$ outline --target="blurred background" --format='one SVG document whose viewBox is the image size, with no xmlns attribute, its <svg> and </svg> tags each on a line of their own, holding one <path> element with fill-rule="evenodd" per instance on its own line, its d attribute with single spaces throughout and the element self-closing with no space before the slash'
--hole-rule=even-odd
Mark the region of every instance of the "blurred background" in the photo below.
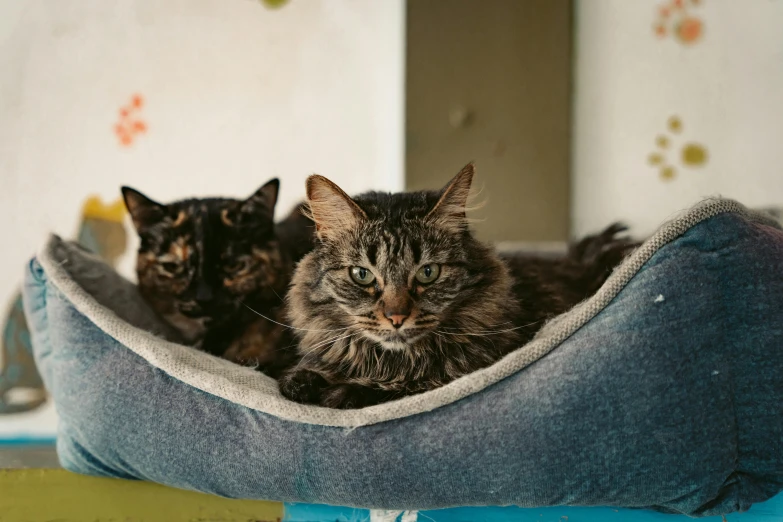
<svg viewBox="0 0 783 522">
<path fill-rule="evenodd" d="M 3 334 L 0 350 L 0 443 L 53 439 L 56 419 L 29 354 L 29 339 L 18 299 L 22 268 L 50 232 L 81 240 L 132 279 L 136 240 L 119 197 L 119 186 L 128 184 L 163 202 L 190 196 L 247 196 L 271 177 L 281 178 L 280 218 L 304 196 L 303 181 L 312 172 L 327 176 L 349 191 L 439 188 L 467 162 L 475 160 L 484 208 L 478 212 L 477 234 L 504 247 L 560 248 L 565 241 L 623 219 L 642 238 L 670 216 L 709 195 L 726 195 L 752 207 L 783 205 L 783 0 L 166 0 L 3 0 L 0 4 L 0 212 L 2 246 L 0 290 Z"/>
</svg>

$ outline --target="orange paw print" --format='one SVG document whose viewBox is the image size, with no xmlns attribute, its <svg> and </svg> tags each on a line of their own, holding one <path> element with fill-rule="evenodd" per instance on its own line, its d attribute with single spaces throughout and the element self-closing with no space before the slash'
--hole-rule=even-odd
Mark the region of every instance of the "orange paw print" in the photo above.
<svg viewBox="0 0 783 522">
<path fill-rule="evenodd" d="M 144 99 L 140 94 L 133 95 L 129 104 L 120 108 L 119 113 L 119 122 L 115 124 L 114 130 L 119 142 L 123 146 L 130 146 L 138 135 L 147 132 L 147 123 L 142 120 L 139 114 L 144 104 Z"/>
<path fill-rule="evenodd" d="M 701 0 L 667 0 L 658 6 L 658 15 L 656 23 L 654 25 L 654 32 L 660 38 L 666 38 L 669 34 L 673 34 L 681 43 L 686 45 L 693 44 L 701 38 L 704 32 L 704 25 L 701 19 L 692 15 L 690 12 L 691 8 L 701 5 Z"/>
</svg>

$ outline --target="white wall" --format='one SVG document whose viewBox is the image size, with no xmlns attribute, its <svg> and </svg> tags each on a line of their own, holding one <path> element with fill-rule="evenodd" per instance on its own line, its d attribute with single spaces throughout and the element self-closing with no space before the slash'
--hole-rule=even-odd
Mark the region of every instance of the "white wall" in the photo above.
<svg viewBox="0 0 783 522">
<path fill-rule="evenodd" d="M 303 180 L 314 171 L 332 178 L 350 193 L 371 189 L 399 190 L 403 187 L 404 0 L 292 0 L 279 9 L 267 9 L 259 0 L 6 0 L 0 4 L 0 229 L 4 254 L 0 258 L 0 304 L 3 308 L 20 283 L 23 265 L 51 230 L 68 237 L 75 233 L 82 201 L 95 192 L 108 202 L 118 197 L 120 184 L 129 184 L 162 201 L 197 195 L 246 196 L 274 175 L 282 179 L 279 217 L 303 197 Z M 139 114 L 149 129 L 129 146 L 121 145 L 113 129 L 120 109 L 137 92 L 145 103 Z M 0 432 L 18 429 L 19 419 L 0 418 Z M 121 271 L 131 276 L 133 256 L 127 255 Z"/>
<path fill-rule="evenodd" d="M 687 12 L 703 29 L 701 36 L 691 43 L 681 41 L 674 32 L 679 12 L 672 0 L 579 0 L 577 4 L 576 75 L 573 189 L 573 232 L 580 234 L 603 227 L 611 220 L 626 219 L 640 235 L 648 233 L 674 212 L 687 207 L 705 196 L 721 194 L 751 205 L 783 205 L 783 2 L 775 0 L 682 0 Z M 676 173 L 672 179 L 661 178 L 661 166 L 649 165 L 649 156 L 657 150 L 656 139 L 659 135 L 669 135 L 670 147 L 665 151 Z M 679 151 L 688 143 L 699 144 L 708 152 L 706 162 L 700 166 L 684 166 Z M 671 6 L 664 36 L 656 34 L 661 9 Z M 666 123 L 673 114 L 683 121 L 680 134 L 667 132 Z"/>
</svg>

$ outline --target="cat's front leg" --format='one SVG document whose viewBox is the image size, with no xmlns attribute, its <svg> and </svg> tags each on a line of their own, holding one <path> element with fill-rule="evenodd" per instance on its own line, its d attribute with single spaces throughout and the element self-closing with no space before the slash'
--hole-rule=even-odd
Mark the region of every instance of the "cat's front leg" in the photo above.
<svg viewBox="0 0 783 522">
<path fill-rule="evenodd" d="M 329 387 L 329 383 L 323 376 L 316 372 L 305 369 L 299 369 L 286 373 L 279 379 L 279 388 L 282 395 L 292 401 L 304 404 L 320 404 L 324 390 Z"/>
<path fill-rule="evenodd" d="M 218 357 L 223 357 L 225 352 L 229 347 L 232 336 L 225 328 L 214 328 L 206 331 L 205 335 L 201 339 L 195 347 L 200 350 Z"/>
</svg>

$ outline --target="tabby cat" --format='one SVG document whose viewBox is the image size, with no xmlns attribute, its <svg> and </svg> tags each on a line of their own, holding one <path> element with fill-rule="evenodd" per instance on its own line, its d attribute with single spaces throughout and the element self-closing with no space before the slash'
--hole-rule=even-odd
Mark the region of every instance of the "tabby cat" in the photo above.
<svg viewBox="0 0 783 522">
<path fill-rule="evenodd" d="M 295 355 L 288 330 L 258 316 L 255 311 L 268 317 L 279 317 L 294 264 L 312 248 L 313 225 L 299 207 L 280 223 L 274 224 L 274 211 L 280 182 L 273 178 L 246 200 L 221 198 L 187 199 L 163 205 L 128 187 L 121 188 L 125 202 L 141 241 L 136 266 L 140 292 L 156 312 L 176 328 L 182 335 L 181 341 L 194 345 L 205 351 L 242 364 L 253 364 L 274 377 Z"/>
<path fill-rule="evenodd" d="M 294 401 L 338 408 L 360 408 L 433 389 L 494 362 L 531 339 L 546 320 L 565 311 L 596 291 L 634 245 L 616 235 L 624 229 L 616 225 L 573 246 L 567 256 L 557 260 L 515 256 L 501 258 L 493 249 L 474 238 L 468 227 L 466 207 L 474 171 L 471 163 L 440 191 L 390 194 L 373 192 L 351 198 L 326 178 L 312 175 L 306 182 L 310 211 L 317 228 L 317 245 L 298 265 L 287 299 L 288 318 L 298 337 L 301 361 L 280 378 L 281 394 Z"/>
</svg>

